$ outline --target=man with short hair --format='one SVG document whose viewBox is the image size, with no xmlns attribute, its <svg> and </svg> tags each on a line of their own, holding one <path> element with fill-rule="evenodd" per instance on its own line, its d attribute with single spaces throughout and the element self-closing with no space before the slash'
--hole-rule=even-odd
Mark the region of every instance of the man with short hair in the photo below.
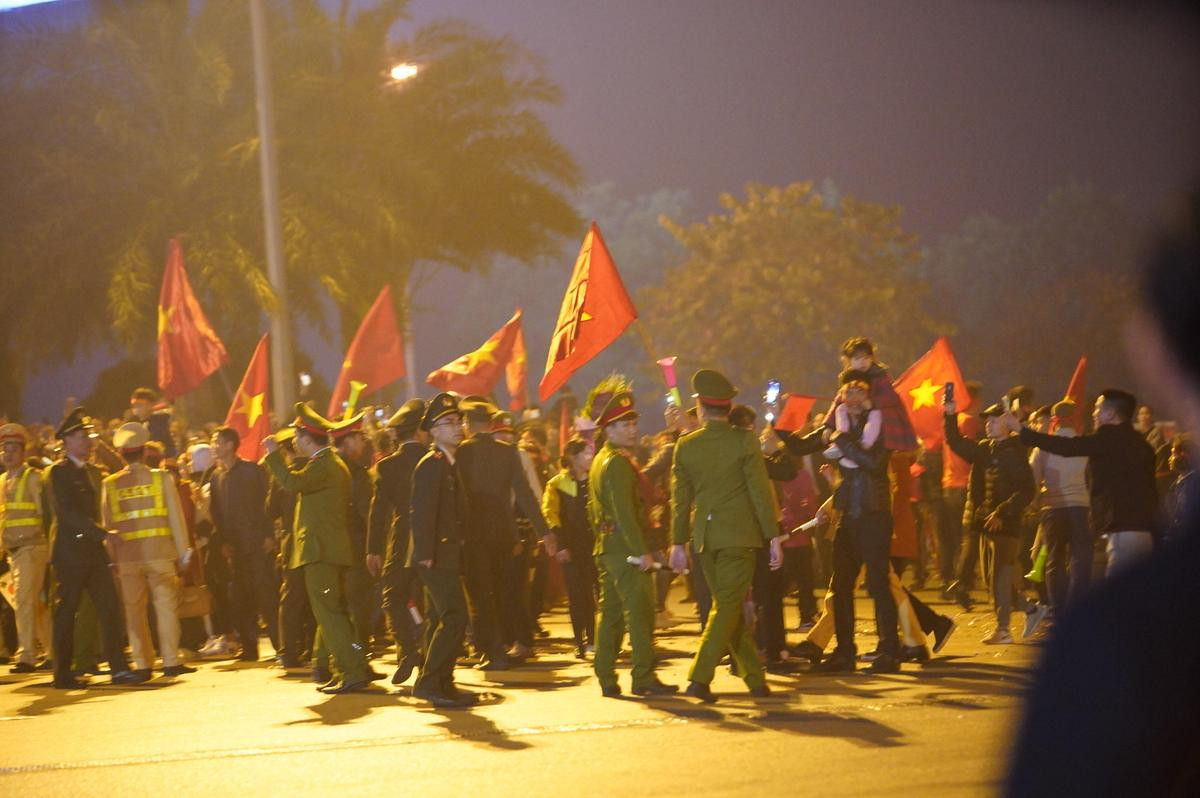
<svg viewBox="0 0 1200 798">
<path fill-rule="evenodd" d="M 47 533 L 50 517 L 44 502 L 43 478 L 40 471 L 25 462 L 28 434 L 24 427 L 15 423 L 0 425 L 0 461 L 5 471 L 0 477 L 0 553 L 8 552 L 14 586 L 15 613 L 18 645 L 17 661 L 10 670 L 14 674 L 29 673 L 53 666 L 49 658 L 38 665 L 37 654 L 39 642 L 48 657 L 52 646 L 49 608 L 41 597 L 49 556 Z"/>
<path fill-rule="evenodd" d="M 127 420 L 143 423 L 147 427 L 151 440 L 162 444 L 165 458 L 173 458 L 177 456 L 177 448 L 171 434 L 171 414 L 165 410 L 155 408 L 160 396 L 150 388 L 139 387 L 132 392 Z"/>
<path fill-rule="evenodd" d="M 1110 388 L 1102 391 L 1093 409 L 1094 433 L 1076 437 L 1057 437 L 1022 427 L 1020 434 L 1021 443 L 1064 457 L 1087 457 L 1090 474 L 1090 495 L 1093 530 L 1107 538 L 1108 575 L 1112 575 L 1148 555 L 1154 549 L 1154 539 L 1160 530 L 1158 494 L 1155 478 L 1155 451 L 1131 425 L 1137 405 L 1136 398 L 1127 391 Z"/>
<path fill-rule="evenodd" d="M 180 622 L 178 617 L 179 583 L 178 572 L 186 568 L 191 556 L 186 524 L 174 480 L 166 471 L 150 468 L 144 462 L 146 447 L 150 440 L 147 428 L 139 422 L 126 422 L 115 432 L 112 442 L 126 464 L 125 468 L 102 481 L 101 504 L 104 526 L 109 530 L 108 547 L 116 567 L 135 670 L 139 677 L 150 678 L 154 652 L 147 619 L 148 599 L 153 603 L 164 675 L 171 677 L 194 672 L 194 668 L 182 664 L 179 657 Z"/>
</svg>

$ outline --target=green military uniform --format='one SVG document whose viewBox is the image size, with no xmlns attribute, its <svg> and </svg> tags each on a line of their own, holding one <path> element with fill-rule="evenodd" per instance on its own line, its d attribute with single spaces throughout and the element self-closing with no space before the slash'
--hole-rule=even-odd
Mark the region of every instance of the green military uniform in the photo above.
<svg viewBox="0 0 1200 798">
<path fill-rule="evenodd" d="M 692 548 L 712 592 L 714 606 L 689 673 L 689 681 L 709 685 L 721 656 L 729 649 L 746 684 L 752 688 L 764 685 L 763 669 L 754 643 L 741 609 L 753 579 L 758 549 L 778 534 L 777 509 L 764 461 L 753 433 L 732 427 L 726 420 L 708 420 L 702 428 L 680 438 L 675 449 L 671 483 L 672 543 L 683 546 L 691 538 Z M 702 370 L 693 377 L 693 389 L 702 402 L 729 404 L 737 390 L 715 371 Z"/>
<path fill-rule="evenodd" d="M 347 529 L 347 512 L 351 489 L 351 479 L 345 464 L 327 447 L 316 452 L 299 470 L 290 471 L 278 449 L 268 453 L 263 461 L 282 489 L 297 494 L 290 569 L 303 568 L 306 590 L 318 628 L 316 646 L 323 644 L 330 651 L 343 683 L 348 685 L 368 680 L 368 668 L 364 650 L 356 637 L 345 599 L 343 587 L 346 571 L 355 562 Z M 297 426 L 315 431 L 328 431 L 328 424 L 305 405 L 297 404 Z"/>
<path fill-rule="evenodd" d="M 615 663 L 626 628 L 630 636 L 632 667 L 632 683 L 634 691 L 656 682 L 653 645 L 654 591 L 652 574 L 626 562 L 629 556 L 650 556 L 644 538 L 646 515 L 640 495 L 637 468 L 630 457 L 607 441 L 594 459 L 589 472 L 588 516 L 595 534 L 594 555 L 600 582 L 600 617 L 597 627 L 593 668 L 603 690 L 617 687 Z M 632 397 L 629 393 L 617 393 L 601 415 L 601 421 L 608 424 L 634 415 Z"/>
</svg>

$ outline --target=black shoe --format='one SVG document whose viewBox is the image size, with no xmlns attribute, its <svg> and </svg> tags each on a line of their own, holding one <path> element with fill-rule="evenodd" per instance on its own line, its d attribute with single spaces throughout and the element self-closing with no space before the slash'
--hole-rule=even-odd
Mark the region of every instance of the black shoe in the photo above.
<svg viewBox="0 0 1200 798">
<path fill-rule="evenodd" d="M 602 697 L 616 698 L 622 696 L 622 691 L 619 685 L 614 683 L 610 685 L 601 685 Z"/>
<path fill-rule="evenodd" d="M 968 589 L 958 581 L 954 581 L 948 588 L 948 598 L 956 602 L 966 611 L 971 611 L 974 605 Z"/>
<path fill-rule="evenodd" d="M 21 661 L 17 663 L 10 668 L 10 673 L 15 674 L 24 674 L 33 673 L 37 670 L 37 666 L 35 664 Z"/>
<path fill-rule="evenodd" d="M 366 689 L 370 686 L 370 679 L 361 679 L 351 682 L 340 680 L 328 685 L 318 688 L 320 692 L 330 695 L 341 694 L 355 692 L 360 692 Z"/>
<path fill-rule="evenodd" d="M 664 683 L 657 679 L 655 680 L 644 685 L 638 686 L 632 689 L 633 694 L 640 696 L 661 695 L 666 695 L 678 693 L 678 686 Z"/>
<path fill-rule="evenodd" d="M 140 684 L 149 681 L 152 675 L 150 669 L 138 669 L 114 672 L 110 680 L 113 685 L 127 685 Z"/>
<path fill-rule="evenodd" d="M 805 640 L 790 649 L 790 655 L 808 660 L 815 665 L 820 663 L 824 655 L 823 650 L 813 643 L 807 640 Z"/>
<path fill-rule="evenodd" d="M 53 660 L 48 658 L 44 659 L 36 665 L 36 671 L 52 671 L 54 667 Z"/>
<path fill-rule="evenodd" d="M 748 688 L 750 696 L 757 698 L 763 698 L 771 696 L 772 692 L 768 685 L 764 684 Z"/>
<path fill-rule="evenodd" d="M 315 683 L 319 685 L 324 685 L 330 682 L 332 678 L 332 675 L 328 669 L 319 667 L 313 669 L 311 679 Z"/>
<path fill-rule="evenodd" d="M 795 664 L 789 661 L 781 660 L 769 660 L 765 665 L 765 670 L 770 673 L 775 674 L 788 674 L 793 673 L 797 670 Z"/>
<path fill-rule="evenodd" d="M 376 671 L 372 668 L 368 668 L 367 675 L 367 680 L 372 682 L 382 680 L 386 678 L 386 674 Z"/>
<path fill-rule="evenodd" d="M 168 666 L 164 667 L 162 671 L 165 676 L 172 677 L 176 677 L 182 675 L 198 672 L 196 668 L 182 664 L 178 664 L 176 665 Z"/>
<path fill-rule="evenodd" d="M 72 690 L 85 689 L 88 685 L 84 682 L 79 680 L 72 676 L 55 677 L 52 683 L 53 688 L 57 689 Z"/>
<path fill-rule="evenodd" d="M 930 658 L 930 653 L 928 648 L 922 644 L 917 646 L 902 646 L 899 658 L 899 662 L 916 662 L 920 663 L 927 662 Z"/>
<path fill-rule="evenodd" d="M 880 654 L 871 664 L 866 670 L 873 674 L 885 674 L 898 673 L 901 671 L 900 660 L 890 654 Z"/>
<path fill-rule="evenodd" d="M 810 672 L 817 673 L 843 673 L 854 672 L 856 668 L 855 656 L 851 655 L 840 654 L 835 652 L 821 662 L 814 665 Z"/>
<path fill-rule="evenodd" d="M 250 662 L 255 663 L 259 661 L 259 658 L 257 654 L 249 655 L 244 654 L 237 657 L 237 661 L 244 662 Z"/>
<path fill-rule="evenodd" d="M 550 636 L 550 632 L 544 628 L 539 625 L 537 625 L 534 632 L 536 637 L 541 638 L 546 638 Z"/>
<path fill-rule="evenodd" d="M 457 700 L 439 691 L 427 688 L 414 688 L 412 692 L 413 697 L 427 701 L 435 707 L 444 708 L 458 708 L 464 706 Z"/>
<path fill-rule="evenodd" d="M 422 659 L 415 655 L 411 655 L 403 658 L 391 679 L 392 685 L 400 685 L 407 681 L 411 676 L 414 670 L 422 664 Z"/>
<path fill-rule="evenodd" d="M 689 684 L 684 694 L 690 697 L 696 698 L 705 703 L 709 704 L 716 703 L 717 697 L 711 690 L 708 684 L 692 681 Z"/>
<path fill-rule="evenodd" d="M 935 641 L 932 651 L 936 654 L 941 651 L 956 628 L 956 624 L 954 620 L 947 616 L 939 615 L 935 623 L 933 632 Z"/>
<path fill-rule="evenodd" d="M 484 657 L 474 668 L 484 671 L 500 671 L 509 670 L 513 668 L 512 661 L 506 656 L 499 656 L 495 657 Z"/>
<path fill-rule="evenodd" d="M 479 694 L 469 691 L 462 690 L 452 683 L 450 683 L 443 688 L 443 694 L 457 702 L 461 706 L 472 706 L 478 704 L 480 700 Z"/>
</svg>

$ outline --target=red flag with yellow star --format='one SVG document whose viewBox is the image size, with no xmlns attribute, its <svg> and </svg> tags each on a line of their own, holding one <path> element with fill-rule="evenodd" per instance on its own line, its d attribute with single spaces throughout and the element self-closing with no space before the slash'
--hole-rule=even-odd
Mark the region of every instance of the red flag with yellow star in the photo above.
<svg viewBox="0 0 1200 798">
<path fill-rule="evenodd" d="M 158 384 L 166 399 L 174 399 L 194 389 L 228 359 L 223 343 L 211 327 L 194 294 L 187 277 L 180 242 L 176 237 L 169 241 L 167 263 L 164 273 L 157 313 Z"/>
<path fill-rule="evenodd" d="M 407 374 L 402 342 L 390 293 L 390 285 L 385 285 L 364 318 L 349 347 L 331 397 L 327 417 L 333 419 L 343 416 L 343 402 L 349 402 L 346 415 L 350 415 L 359 395 L 381 388 Z"/>
<path fill-rule="evenodd" d="M 945 383 L 954 383 L 954 395 L 960 407 L 965 405 L 967 398 L 963 378 L 946 338 L 939 337 L 932 348 L 919 359 L 894 382 L 896 392 L 909 415 L 915 432 L 927 450 L 940 444 L 944 437 L 942 401 Z"/>
<path fill-rule="evenodd" d="M 252 356 L 223 425 L 236 429 L 240 437 L 238 456 L 256 462 L 264 453 L 261 448 L 261 441 L 271 432 L 267 398 L 268 384 L 268 338 L 265 334 L 260 340 Z"/>
<path fill-rule="evenodd" d="M 568 380 L 571 375 L 615 340 L 638 317 L 635 308 L 623 284 L 597 225 L 593 221 L 584 240 L 562 303 L 550 346 L 544 375 L 539 386 L 540 401 L 545 402 Z"/>
<path fill-rule="evenodd" d="M 518 339 L 523 351 L 523 335 L 521 327 L 522 310 L 518 309 L 512 318 L 483 343 L 479 348 L 432 372 L 426 377 L 426 382 L 440 390 L 465 395 L 489 395 L 500 378 L 508 373 L 510 378 L 508 387 L 515 400 L 516 396 L 511 378 L 524 369 L 523 364 L 517 367 L 514 363 Z M 525 379 L 522 373 L 521 382 L 522 387 Z"/>
</svg>

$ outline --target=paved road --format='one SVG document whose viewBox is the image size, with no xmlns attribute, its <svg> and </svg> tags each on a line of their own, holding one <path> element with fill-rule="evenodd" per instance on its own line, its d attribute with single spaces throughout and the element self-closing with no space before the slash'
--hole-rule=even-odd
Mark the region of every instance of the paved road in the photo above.
<svg viewBox="0 0 1200 798">
<path fill-rule="evenodd" d="M 490 693 L 488 702 L 470 710 L 433 710 L 387 682 L 365 694 L 328 697 L 318 694 L 302 674 L 287 675 L 268 665 L 209 660 L 195 674 L 133 688 L 99 687 L 71 693 L 51 690 L 45 674 L 0 677 L 0 790 L 13 795 L 211 795 L 253 789 L 259 794 L 368 794 L 573 796 L 797 794 L 812 795 L 985 795 L 993 792 L 1011 738 L 1019 697 L 1038 650 L 1025 644 L 993 648 L 980 644 L 989 616 L 983 610 L 957 616 L 960 627 L 940 657 L 922 667 L 907 665 L 902 675 L 770 676 L 769 683 L 780 695 L 759 701 L 748 697 L 741 682 L 722 668 L 713 686 L 722 700 L 708 707 L 684 698 L 604 700 L 586 663 L 578 663 L 565 639 L 566 615 L 559 610 L 548 617 L 553 636 L 536 660 L 515 671 L 492 675 L 460 669 L 460 682 Z M 659 637 L 665 680 L 682 684 L 698 626 L 689 622 Z M 859 618 L 870 618 L 868 603 L 860 599 Z M 691 605 L 676 605 L 676 614 L 692 613 Z"/>
</svg>

